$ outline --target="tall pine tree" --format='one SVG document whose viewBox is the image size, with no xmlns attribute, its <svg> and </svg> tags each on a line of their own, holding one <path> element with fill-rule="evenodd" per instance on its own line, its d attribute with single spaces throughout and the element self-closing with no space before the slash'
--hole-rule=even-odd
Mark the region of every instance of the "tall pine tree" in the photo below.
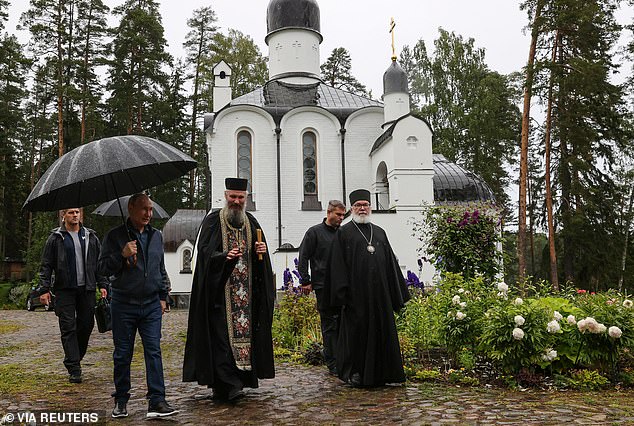
<svg viewBox="0 0 634 426">
<path fill-rule="evenodd" d="M 148 126 L 152 118 L 147 116 L 152 104 L 160 99 L 161 89 L 167 85 L 168 77 L 166 70 L 171 62 L 171 56 L 165 51 L 166 43 L 162 21 L 158 8 L 158 3 L 152 0 L 127 0 L 124 4 L 114 9 L 115 14 L 122 17 L 116 29 L 114 38 L 108 49 L 112 56 L 109 62 L 109 71 L 107 90 L 111 91 L 111 95 L 107 102 L 109 110 L 109 129 L 112 134 L 148 134 Z"/>
</svg>

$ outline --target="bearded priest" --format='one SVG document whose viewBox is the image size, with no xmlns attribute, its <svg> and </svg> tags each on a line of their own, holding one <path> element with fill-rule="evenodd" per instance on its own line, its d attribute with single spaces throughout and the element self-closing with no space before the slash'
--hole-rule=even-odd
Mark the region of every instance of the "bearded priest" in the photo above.
<svg viewBox="0 0 634 426">
<path fill-rule="evenodd" d="M 244 396 L 243 387 L 258 388 L 258 379 L 274 378 L 273 345 L 271 331 L 275 291 L 271 263 L 264 236 L 256 219 L 246 209 L 248 180 L 239 178 L 226 178 L 225 205 L 221 210 L 209 213 L 202 223 L 197 245 L 197 260 L 193 278 L 183 370 L 183 382 L 193 382 L 213 388 L 213 399 L 233 401 Z"/>
<path fill-rule="evenodd" d="M 332 244 L 324 291 L 326 299 L 332 307 L 341 307 L 339 333 L 336 349 L 337 371 L 340 379 L 355 387 L 381 386 L 388 383 L 400 383 L 406 381 L 393 312 L 400 310 L 410 297 L 395 255 L 384 230 L 371 222 L 371 199 L 369 191 L 360 189 L 352 192 L 350 198 L 352 220 L 339 228 Z"/>
</svg>

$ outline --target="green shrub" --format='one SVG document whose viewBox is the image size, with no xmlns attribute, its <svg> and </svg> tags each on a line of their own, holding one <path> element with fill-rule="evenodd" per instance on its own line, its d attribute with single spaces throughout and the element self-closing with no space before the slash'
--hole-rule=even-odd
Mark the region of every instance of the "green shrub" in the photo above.
<svg viewBox="0 0 634 426">
<path fill-rule="evenodd" d="M 438 370 L 426 369 L 422 369 L 414 372 L 413 378 L 420 381 L 438 381 L 442 379 L 442 374 Z"/>
<path fill-rule="evenodd" d="M 396 320 L 397 328 L 401 343 L 401 349 L 405 358 L 416 360 L 421 358 L 424 351 L 441 345 L 442 341 L 439 328 L 439 323 L 436 315 L 432 312 L 429 298 L 419 294 L 415 296 L 406 304 L 405 308 L 396 315 Z"/>
<path fill-rule="evenodd" d="M 450 383 L 463 385 L 468 386 L 475 386 L 479 385 L 479 381 L 477 378 L 473 377 L 467 375 L 464 369 L 454 370 L 452 369 L 448 371 L 447 379 Z"/>
<path fill-rule="evenodd" d="M 550 320 L 550 315 L 548 310 L 532 300 L 526 300 L 520 305 L 509 303 L 501 303 L 487 311 L 485 315 L 482 336 L 479 349 L 490 358 L 499 362 L 503 369 L 508 372 L 517 372 L 523 367 L 535 366 L 540 360 L 551 341 L 551 337 L 547 330 L 547 324 Z M 520 315 L 524 322 L 519 325 L 516 319 Z"/>
<path fill-rule="evenodd" d="M 598 390 L 605 387 L 609 382 L 607 378 L 595 370 L 576 370 L 571 372 L 568 382 L 569 387 L 576 390 Z"/>
<path fill-rule="evenodd" d="M 300 293 L 295 293 L 291 290 L 286 292 L 274 313 L 273 324 L 272 328 L 273 338 L 276 347 L 282 347 L 293 351 L 297 351 L 301 352 L 305 345 L 315 342 L 321 343 L 320 321 L 316 305 L 316 298 L 309 296 L 305 296 Z"/>
<path fill-rule="evenodd" d="M 496 246 L 502 241 L 498 223 L 498 213 L 493 207 L 483 205 L 479 206 L 474 205 L 468 208 L 443 206 L 429 207 L 423 214 L 423 220 L 414 223 L 414 232 L 421 241 L 427 241 L 426 253 L 430 256 L 435 267 L 442 275 L 446 272 L 460 273 L 468 279 L 480 274 L 484 275 L 490 283 L 494 280 L 501 268 L 501 253 Z"/>
<path fill-rule="evenodd" d="M 23 284 L 17 285 L 11 288 L 9 292 L 8 298 L 10 302 L 17 306 L 17 307 L 24 308 L 27 297 L 31 290 L 31 285 L 27 283 L 28 284 Z"/>
<path fill-rule="evenodd" d="M 468 371 L 474 370 L 476 363 L 476 356 L 472 351 L 465 347 L 457 353 L 457 362 L 458 366 L 463 368 Z"/>
</svg>

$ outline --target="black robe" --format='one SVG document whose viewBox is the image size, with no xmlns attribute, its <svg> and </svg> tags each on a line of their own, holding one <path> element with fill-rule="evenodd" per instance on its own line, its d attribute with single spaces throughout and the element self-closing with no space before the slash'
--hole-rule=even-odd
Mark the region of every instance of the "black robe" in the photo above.
<svg viewBox="0 0 634 426">
<path fill-rule="evenodd" d="M 340 227 L 334 239 L 330 254 L 328 272 L 325 288 L 326 296 L 332 306 L 341 306 L 339 335 L 336 350 L 337 369 L 339 378 L 350 383 L 352 374 L 359 373 L 362 386 L 378 386 L 388 383 L 404 382 L 405 378 L 394 316 L 393 312 L 400 310 L 410 296 L 396 258 L 383 229 L 372 223 L 372 244 L 375 250 L 372 255 L 367 249 L 370 236 L 370 225 L 350 222 Z M 362 237 L 360 229 L 366 237 Z"/>
<path fill-rule="evenodd" d="M 218 359 L 214 359 L 214 354 L 226 357 L 229 351 L 229 363 L 233 363 L 232 373 L 238 374 L 243 386 L 258 387 L 257 378 L 274 378 L 274 366 L 272 336 L 271 331 L 275 293 L 275 288 L 268 249 L 261 261 L 257 259 L 254 244 L 249 249 L 253 254 L 251 276 L 252 296 L 251 371 L 238 370 L 229 349 L 229 340 L 226 321 L 224 317 L 225 301 L 225 285 L 238 260 L 226 261 L 227 252 L 223 252 L 222 235 L 219 210 L 208 215 L 202 222 L 200 235 L 198 239 L 196 268 L 193 277 L 183 369 L 183 382 L 194 382 L 211 387 L 224 387 L 228 383 L 221 383 L 220 373 L 215 370 L 214 365 L 218 363 Z M 252 215 L 248 213 L 254 243 L 256 239 L 256 229 L 261 227 Z"/>
</svg>

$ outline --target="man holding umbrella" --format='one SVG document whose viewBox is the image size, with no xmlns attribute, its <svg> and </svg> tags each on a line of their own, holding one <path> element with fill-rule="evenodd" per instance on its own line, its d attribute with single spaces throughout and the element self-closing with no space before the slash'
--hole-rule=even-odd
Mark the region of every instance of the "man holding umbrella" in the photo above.
<svg viewBox="0 0 634 426">
<path fill-rule="evenodd" d="M 51 304 L 51 290 L 53 273 L 56 299 L 55 312 L 58 317 L 62 343 L 65 355 L 64 362 L 69 374 L 69 382 L 74 383 L 82 383 L 81 361 L 86 353 L 90 336 L 94 326 L 95 292 L 97 285 L 104 299 L 107 295 L 107 279 L 97 273 L 97 262 L 100 252 L 100 243 L 94 231 L 84 227 L 80 221 L 80 208 L 70 208 L 62 210 L 62 225 L 52 231 L 46 242 L 42 257 L 40 276 L 40 301 L 46 305 Z"/>
<path fill-rule="evenodd" d="M 128 201 L 129 218 L 126 223 L 113 229 L 105 236 L 99 263 L 99 271 L 104 275 L 114 277 L 112 284 L 112 327 L 114 346 L 114 377 L 115 391 L 112 395 L 115 399 L 115 406 L 111 417 L 127 417 L 127 402 L 130 397 L 130 369 L 137 330 L 143 343 L 149 404 L 147 418 L 170 416 L 177 413 L 166 401 L 161 349 L 160 345 L 162 316 L 167 306 L 168 283 L 164 263 L 163 241 L 161 232 L 149 225 L 153 209 L 152 202 L 146 194 L 134 194 Z"/>
</svg>

